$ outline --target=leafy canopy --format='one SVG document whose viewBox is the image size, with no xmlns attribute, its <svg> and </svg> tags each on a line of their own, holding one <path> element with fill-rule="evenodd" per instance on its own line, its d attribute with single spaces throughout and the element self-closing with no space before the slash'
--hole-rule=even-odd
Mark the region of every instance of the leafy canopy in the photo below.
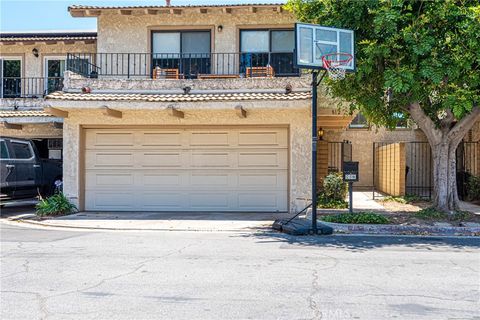
<svg viewBox="0 0 480 320">
<path fill-rule="evenodd" d="M 345 80 L 336 82 L 326 81 L 331 94 L 351 102 L 351 110 L 359 109 L 371 122 L 393 128 L 398 121 L 400 114 L 408 116 L 408 104 L 419 102 L 424 111 L 437 124 L 440 113 L 448 108 L 458 120 L 471 111 L 475 103 L 480 102 L 480 3 L 476 0 L 437 0 L 427 1 L 405 0 L 290 0 L 285 7 L 293 12 L 300 21 L 324 25 L 351 29 L 355 30 L 357 73 L 347 75 Z"/>
</svg>

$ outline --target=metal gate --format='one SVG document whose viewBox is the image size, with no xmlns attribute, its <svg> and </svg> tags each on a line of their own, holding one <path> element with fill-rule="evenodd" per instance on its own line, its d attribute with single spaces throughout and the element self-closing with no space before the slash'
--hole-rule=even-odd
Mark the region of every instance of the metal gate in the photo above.
<svg viewBox="0 0 480 320">
<path fill-rule="evenodd" d="M 480 176 L 480 140 L 475 142 L 461 142 L 458 147 L 456 151 L 457 184 L 458 195 L 460 199 L 464 200 L 467 194 L 467 190 L 468 182 L 470 176 Z"/>
<path fill-rule="evenodd" d="M 352 142 L 345 140 L 341 142 L 328 142 L 328 172 L 343 172 L 343 161 L 352 161 Z"/>
</svg>

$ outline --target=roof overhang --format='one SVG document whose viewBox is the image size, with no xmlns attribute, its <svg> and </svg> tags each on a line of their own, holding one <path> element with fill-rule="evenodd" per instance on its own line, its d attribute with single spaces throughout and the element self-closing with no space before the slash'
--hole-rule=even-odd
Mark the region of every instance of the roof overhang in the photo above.
<svg viewBox="0 0 480 320">
<path fill-rule="evenodd" d="M 2 32 L 0 35 L 0 41 L 3 45 L 26 44 L 26 45 L 31 44 L 41 43 L 50 44 L 56 44 L 60 42 L 66 44 L 72 44 L 78 42 L 82 42 L 86 44 L 92 44 L 96 42 L 97 36 L 97 32 Z"/>
<path fill-rule="evenodd" d="M 167 14 L 180 15 L 185 11 L 192 12 L 197 12 L 201 14 L 206 14 L 212 12 L 230 14 L 237 12 L 245 12 L 256 13 L 262 11 L 272 11 L 280 13 L 283 12 L 284 3 L 273 3 L 269 4 L 241 4 L 219 5 L 200 5 L 158 6 L 99 6 L 77 5 L 69 6 L 68 9 L 72 17 L 98 17 L 107 10 L 109 14 L 130 15 L 150 15 Z"/>
</svg>

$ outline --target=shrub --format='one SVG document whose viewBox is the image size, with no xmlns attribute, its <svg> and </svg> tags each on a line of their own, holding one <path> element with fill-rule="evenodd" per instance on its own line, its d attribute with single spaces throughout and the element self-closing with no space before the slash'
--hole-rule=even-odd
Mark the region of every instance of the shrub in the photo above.
<svg viewBox="0 0 480 320">
<path fill-rule="evenodd" d="M 321 192 L 325 199 L 341 201 L 344 201 L 348 192 L 347 185 L 343 180 L 343 174 L 340 172 L 336 173 L 331 173 L 326 176 L 323 182 L 323 187 Z"/>
<path fill-rule="evenodd" d="M 320 192 L 318 199 L 317 205 L 321 208 L 339 209 L 343 209 L 348 208 L 348 203 L 344 200 L 334 200 L 325 198 L 323 194 L 321 193 Z"/>
<path fill-rule="evenodd" d="M 321 216 L 319 219 L 328 222 L 349 224 L 387 224 L 391 221 L 387 217 L 373 212 L 361 212 L 357 213 L 348 213 L 333 215 Z"/>
<path fill-rule="evenodd" d="M 472 201 L 475 200 L 480 200 L 480 176 L 470 176 L 467 181 L 467 196 L 468 200 Z"/>
<path fill-rule="evenodd" d="M 39 203 L 36 206 L 36 214 L 39 216 L 57 216 L 69 214 L 78 211 L 75 205 L 68 200 L 63 193 L 57 193 L 45 199 L 41 199 Z"/>
</svg>

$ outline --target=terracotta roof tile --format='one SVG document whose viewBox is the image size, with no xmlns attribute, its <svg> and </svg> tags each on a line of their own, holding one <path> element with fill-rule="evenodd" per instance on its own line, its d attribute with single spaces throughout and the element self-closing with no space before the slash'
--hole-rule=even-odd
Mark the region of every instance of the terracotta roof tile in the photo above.
<svg viewBox="0 0 480 320">
<path fill-rule="evenodd" d="M 58 91 L 47 96 L 46 99 L 53 100 L 89 101 L 136 101 L 159 102 L 187 102 L 210 101 L 234 101 L 257 100 L 307 100 L 311 98 L 310 92 L 296 92 L 288 94 L 282 93 L 227 93 L 205 94 L 190 94 L 186 95 L 182 94 L 138 94 L 116 93 L 92 93 L 88 94 L 78 93 L 67 93 Z"/>
<path fill-rule="evenodd" d="M 72 33 L 64 32 L 46 32 L 42 33 L 28 32 L 16 32 L 14 33 L 0 33 L 0 41 L 3 42 L 29 41 L 57 41 L 96 40 L 97 36 L 96 32 L 70 32 Z"/>
<path fill-rule="evenodd" d="M 52 117 L 51 115 L 46 113 L 42 110 L 0 110 L 0 118 L 19 117 Z"/>
</svg>

